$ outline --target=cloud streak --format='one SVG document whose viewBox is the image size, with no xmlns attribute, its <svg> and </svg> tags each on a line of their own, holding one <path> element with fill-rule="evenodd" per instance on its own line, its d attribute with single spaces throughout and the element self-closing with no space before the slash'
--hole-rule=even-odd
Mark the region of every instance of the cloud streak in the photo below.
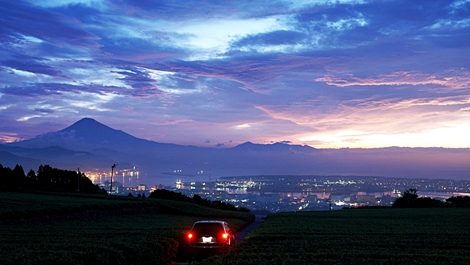
<svg viewBox="0 0 470 265">
<path fill-rule="evenodd" d="M 362 78 L 351 75 L 345 76 L 334 76 L 330 75 L 320 78 L 318 78 L 314 81 L 321 82 L 325 82 L 326 84 L 340 87 L 359 86 L 394 86 L 411 85 L 415 86 L 420 85 L 424 86 L 427 85 L 434 85 L 448 87 L 454 89 L 470 89 L 470 74 L 466 69 L 462 69 L 459 71 L 445 71 L 442 77 L 438 77 L 434 75 L 429 75 L 421 73 L 403 72 L 403 71 L 386 74 L 375 77 L 368 77 Z"/>
</svg>

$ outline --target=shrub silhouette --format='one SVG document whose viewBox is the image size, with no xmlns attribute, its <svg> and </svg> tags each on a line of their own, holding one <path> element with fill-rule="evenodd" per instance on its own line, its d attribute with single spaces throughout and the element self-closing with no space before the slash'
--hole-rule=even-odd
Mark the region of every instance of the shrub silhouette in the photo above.
<svg viewBox="0 0 470 265">
<path fill-rule="evenodd" d="M 455 197 L 453 196 L 449 198 L 445 201 L 451 206 L 456 207 L 470 207 L 470 197 L 468 196 L 459 196 Z"/>
<path fill-rule="evenodd" d="M 200 195 L 196 194 L 191 198 L 187 196 L 180 193 L 175 192 L 164 189 L 161 189 L 153 191 L 148 198 L 154 198 L 172 200 L 188 202 L 212 208 L 224 210 L 228 210 L 245 212 L 249 212 L 250 210 L 246 208 L 238 208 L 231 204 L 220 201 L 211 201 L 207 199 L 203 199 Z"/>
<path fill-rule="evenodd" d="M 396 199 L 393 204 L 392 207 L 397 208 L 425 208 L 438 207 L 445 206 L 444 203 L 438 200 L 431 198 L 427 197 L 419 198 L 417 194 L 417 189 L 409 189 L 404 192 L 404 193 L 402 197 Z"/>
</svg>

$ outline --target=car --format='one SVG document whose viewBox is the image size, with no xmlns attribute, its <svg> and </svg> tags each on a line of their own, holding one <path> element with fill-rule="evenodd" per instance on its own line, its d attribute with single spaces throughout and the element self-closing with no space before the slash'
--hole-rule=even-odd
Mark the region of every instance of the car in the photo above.
<svg viewBox="0 0 470 265">
<path fill-rule="evenodd" d="M 187 233 L 186 237 L 187 241 L 189 247 L 194 250 L 201 249 L 225 249 L 231 247 L 235 242 L 235 237 L 232 231 L 228 226 L 227 222 L 218 220 L 201 220 L 194 223 L 191 230 Z"/>
</svg>

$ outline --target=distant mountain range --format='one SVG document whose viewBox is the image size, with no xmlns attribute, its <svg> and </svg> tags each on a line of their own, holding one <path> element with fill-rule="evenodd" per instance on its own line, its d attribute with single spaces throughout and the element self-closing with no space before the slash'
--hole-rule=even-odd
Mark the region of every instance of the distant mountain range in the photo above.
<svg viewBox="0 0 470 265">
<path fill-rule="evenodd" d="M 36 170 L 41 164 L 69 170 L 80 168 L 81 170 L 108 169 L 116 162 L 121 169 L 137 166 L 140 170 L 141 177 L 140 181 L 149 185 L 173 183 L 177 177 L 184 181 L 195 180 L 207 180 L 210 171 L 213 179 L 223 176 L 268 175 L 369 175 L 397 177 L 440 178 L 466 179 L 470 177 L 470 149 L 430 148 L 401 148 L 397 147 L 366 149 L 316 149 L 309 146 L 282 143 L 266 144 L 256 144 L 249 142 L 230 148 L 221 149 L 197 147 L 155 142 L 137 138 L 122 131 L 116 130 L 89 118 L 85 118 L 64 129 L 56 132 L 50 132 L 32 139 L 0 145 L 0 164 L 12 168 L 17 164 L 22 165 L 25 171 Z"/>
</svg>

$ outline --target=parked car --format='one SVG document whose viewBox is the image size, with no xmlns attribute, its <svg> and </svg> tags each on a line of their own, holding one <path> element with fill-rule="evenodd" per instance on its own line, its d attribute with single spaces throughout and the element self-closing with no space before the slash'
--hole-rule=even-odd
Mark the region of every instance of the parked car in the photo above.
<svg viewBox="0 0 470 265">
<path fill-rule="evenodd" d="M 230 247 L 231 245 L 235 243 L 235 237 L 232 231 L 228 225 L 225 221 L 215 220 L 202 220 L 194 223 L 191 230 L 187 234 L 186 238 L 189 247 L 194 250 L 201 249 L 222 249 Z"/>
</svg>

